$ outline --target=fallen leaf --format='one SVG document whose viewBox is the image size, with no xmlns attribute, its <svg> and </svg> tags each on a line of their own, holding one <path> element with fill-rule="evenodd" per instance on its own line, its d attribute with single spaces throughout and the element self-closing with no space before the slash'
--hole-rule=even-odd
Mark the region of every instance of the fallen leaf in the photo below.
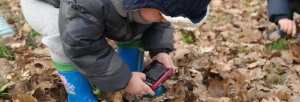
<svg viewBox="0 0 300 102">
<path fill-rule="evenodd" d="M 238 84 L 242 85 L 243 84 L 244 84 L 246 78 L 245 75 L 242 75 L 238 76 L 236 80 L 237 80 Z"/>
<path fill-rule="evenodd" d="M 223 2 L 222 0 L 212 0 L 210 4 L 212 7 L 216 7 L 220 6 Z"/>
<path fill-rule="evenodd" d="M 114 92 L 113 95 L 113 102 L 123 102 L 123 99 L 124 91 L 117 91 L 119 92 Z"/>
<path fill-rule="evenodd" d="M 215 47 L 213 46 L 206 47 L 200 46 L 200 49 L 201 53 L 204 53 L 213 51 Z"/>
<path fill-rule="evenodd" d="M 241 33 L 244 37 L 239 39 L 238 40 L 237 42 L 239 43 L 244 42 L 248 43 L 257 42 L 261 37 L 258 31 L 252 31 L 246 28 L 244 29 L 243 30 Z"/>
<path fill-rule="evenodd" d="M 262 102 L 281 102 L 279 98 L 275 97 L 268 97 L 266 100 L 265 98 L 260 101 Z"/>
<path fill-rule="evenodd" d="M 44 68 L 49 68 L 49 69 L 53 68 L 54 70 L 55 67 L 53 62 L 51 58 L 49 57 L 45 57 L 38 60 L 35 60 L 34 63 L 34 65 L 40 65 L 39 67 Z M 39 68 L 37 66 L 35 67 Z"/>
<path fill-rule="evenodd" d="M 186 92 L 185 101 L 186 102 L 196 102 L 197 98 L 194 93 L 186 91 L 185 94 Z"/>
<path fill-rule="evenodd" d="M 286 66 L 287 65 L 282 58 L 278 57 L 273 57 L 273 58 L 269 60 L 275 65 L 282 66 Z"/>
<path fill-rule="evenodd" d="M 32 29 L 28 23 L 25 23 L 22 28 L 22 31 L 29 32 L 32 30 Z"/>
<path fill-rule="evenodd" d="M 12 72 L 14 68 L 14 67 L 8 60 L 4 58 L 0 58 L 0 67 L 1 65 L 0 70 L 0 74 L 2 77 L 6 77 L 6 75 L 10 74 Z"/>
<path fill-rule="evenodd" d="M 26 94 L 18 93 L 20 94 L 16 94 L 16 95 L 12 97 L 12 100 L 15 102 L 37 102 L 37 99 L 30 95 Z"/>
<path fill-rule="evenodd" d="M 259 68 L 255 68 L 251 70 L 250 71 L 249 76 L 251 80 L 258 80 L 263 78 L 266 74 L 267 73 L 261 70 L 263 69 Z"/>
<path fill-rule="evenodd" d="M 293 95 L 291 95 L 285 92 L 287 91 L 283 89 L 279 89 L 275 92 L 273 93 L 281 100 L 286 101 L 291 100 L 292 96 Z"/>
<path fill-rule="evenodd" d="M 292 53 L 294 60 L 298 63 L 300 63 L 300 47 L 294 46 L 292 47 L 291 48 Z"/>
<path fill-rule="evenodd" d="M 221 81 L 216 80 L 212 80 L 209 84 L 208 89 L 208 93 L 209 93 L 211 97 L 222 98 L 220 97 L 225 97 L 227 95 L 229 86 L 228 79 L 225 79 Z"/>
<path fill-rule="evenodd" d="M 279 51 L 277 51 L 273 53 L 272 54 L 270 58 L 277 57 L 281 57 L 281 52 Z"/>
<path fill-rule="evenodd" d="M 255 62 L 248 65 L 248 68 L 253 68 L 264 65 L 266 63 L 266 59 L 259 59 L 259 60 Z"/>
<path fill-rule="evenodd" d="M 209 102 L 231 102 L 231 99 L 227 97 L 216 98 L 214 97 L 208 97 L 206 101 Z"/>
<path fill-rule="evenodd" d="M 190 50 L 186 48 L 182 47 L 181 48 L 177 48 L 175 51 L 175 56 L 172 58 L 175 60 L 183 59 L 186 54 L 190 53 Z"/>
<path fill-rule="evenodd" d="M 300 89 L 299 84 L 293 83 L 289 85 L 292 91 L 293 90 L 295 92 L 300 94 Z"/>
</svg>

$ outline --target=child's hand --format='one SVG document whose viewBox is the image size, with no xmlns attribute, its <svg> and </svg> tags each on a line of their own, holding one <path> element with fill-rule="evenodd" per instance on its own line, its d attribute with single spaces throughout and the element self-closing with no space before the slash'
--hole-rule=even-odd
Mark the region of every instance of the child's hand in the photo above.
<svg viewBox="0 0 300 102">
<path fill-rule="evenodd" d="M 165 64 L 163 65 L 167 68 L 174 68 L 173 61 L 171 57 L 166 53 L 160 53 L 153 57 L 153 60 L 156 60 L 163 64 Z"/>
<path fill-rule="evenodd" d="M 129 82 L 127 86 L 125 87 L 124 91 L 125 91 L 131 94 L 140 95 L 150 94 L 152 95 L 156 94 L 154 92 L 143 80 L 146 80 L 146 77 L 144 73 L 138 72 L 132 72 L 132 77 Z"/>
<path fill-rule="evenodd" d="M 296 34 L 296 23 L 293 21 L 289 19 L 285 18 L 281 19 L 278 21 L 279 26 L 280 24 L 280 29 L 288 34 L 290 34 L 294 37 Z"/>
</svg>

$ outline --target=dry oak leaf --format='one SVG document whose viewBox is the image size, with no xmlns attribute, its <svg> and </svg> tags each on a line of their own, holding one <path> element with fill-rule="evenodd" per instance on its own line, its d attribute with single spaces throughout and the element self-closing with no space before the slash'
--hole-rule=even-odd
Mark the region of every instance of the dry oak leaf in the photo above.
<svg viewBox="0 0 300 102">
<path fill-rule="evenodd" d="M 264 65 L 266 63 L 266 59 L 259 59 L 259 60 L 255 62 L 248 65 L 248 68 L 254 68 L 258 66 Z"/>
<path fill-rule="evenodd" d="M 53 63 L 51 58 L 49 57 L 44 57 L 42 58 L 34 61 L 35 66 L 36 65 L 40 65 L 44 68 L 55 68 L 54 64 Z"/>
<path fill-rule="evenodd" d="M 292 56 L 293 54 L 293 59 L 298 63 L 300 63 L 300 47 L 297 47 L 293 46 L 292 48 L 291 46 Z"/>
<path fill-rule="evenodd" d="M 293 56 L 290 51 L 284 50 L 286 51 L 281 51 L 281 58 L 284 59 L 287 64 L 292 64 L 294 59 Z"/>
<path fill-rule="evenodd" d="M 259 31 L 252 31 L 248 29 L 242 29 L 244 30 L 240 33 L 245 37 L 238 39 L 238 41 L 236 42 L 240 43 L 244 42 L 248 43 L 257 42 L 260 38 L 261 40 L 261 33 L 260 35 Z"/>
<path fill-rule="evenodd" d="M 12 97 L 13 102 L 37 102 L 37 99 L 30 95 L 21 93 L 20 93 L 16 94 L 16 95 Z"/>
<path fill-rule="evenodd" d="M 181 39 L 183 35 L 181 30 L 177 29 L 176 28 L 173 34 L 173 40 L 177 41 L 181 41 L 179 40 Z"/>
<path fill-rule="evenodd" d="M 125 92 L 123 91 L 117 91 L 119 92 L 114 92 L 113 97 L 113 102 L 123 102 L 123 99 L 122 99 Z"/>
<path fill-rule="evenodd" d="M 49 95 L 47 95 L 48 91 L 47 94 L 43 88 L 42 90 L 39 86 L 39 88 L 35 89 L 33 94 L 31 95 L 34 97 L 40 102 L 56 102 L 56 100 Z"/>
<path fill-rule="evenodd" d="M 291 47 L 292 55 L 295 57 L 300 57 L 300 47 L 294 46 Z"/>
<path fill-rule="evenodd" d="M 216 98 L 212 97 L 208 97 L 206 101 L 209 102 L 231 102 L 230 98 L 226 97 Z"/>
<path fill-rule="evenodd" d="M 217 7 L 221 5 L 222 5 L 223 1 L 221 0 L 212 0 L 210 4 L 212 7 L 212 8 Z"/>
<path fill-rule="evenodd" d="M 233 65 L 233 60 L 232 60 L 225 62 L 226 63 L 222 62 L 218 63 L 216 67 L 219 71 L 226 72 L 231 70 Z"/>
<path fill-rule="evenodd" d="M 215 48 L 215 46 L 207 46 L 209 47 L 200 46 L 200 51 L 203 53 L 210 52 L 214 50 Z"/>
<path fill-rule="evenodd" d="M 22 28 L 21 30 L 26 32 L 30 32 L 32 29 L 28 23 L 25 23 Z"/>
<path fill-rule="evenodd" d="M 227 12 L 234 15 L 238 14 L 242 14 L 243 11 L 239 9 L 230 9 L 225 11 L 227 11 Z"/>
<path fill-rule="evenodd" d="M 250 71 L 249 76 L 251 80 L 253 80 L 258 79 L 258 80 L 262 78 L 267 74 L 263 71 L 262 70 L 261 68 L 256 68 L 251 70 Z"/>
<path fill-rule="evenodd" d="M 291 88 L 292 92 L 293 91 L 300 94 L 300 89 L 299 84 L 293 83 L 288 86 Z"/>
<path fill-rule="evenodd" d="M 292 102 L 295 102 L 300 100 L 300 95 L 299 94 L 294 96 L 293 96 L 292 100 L 293 98 Z"/>
<path fill-rule="evenodd" d="M 47 47 L 43 48 L 35 48 L 33 51 L 34 54 L 41 55 L 50 56 L 50 49 Z"/>
<path fill-rule="evenodd" d="M 269 98 L 265 98 L 260 101 L 261 102 L 281 102 L 279 98 L 275 97 L 267 97 Z"/>
<path fill-rule="evenodd" d="M 7 75 L 12 72 L 13 68 L 14 68 L 12 64 L 6 59 L 4 58 L 0 58 L 0 67 L 1 65 L 0 70 L 0 74 L 2 77 L 6 77 L 4 76 Z"/>
<path fill-rule="evenodd" d="M 210 95 L 210 96 L 218 98 L 225 97 L 227 95 L 229 87 L 229 83 L 227 78 L 221 81 L 216 80 L 212 80 L 209 84 L 208 88 L 208 92 Z"/>
<path fill-rule="evenodd" d="M 197 96 L 192 92 L 186 91 L 185 94 L 186 92 L 185 101 L 186 102 L 196 102 L 197 98 Z"/>
<path fill-rule="evenodd" d="M 285 66 L 287 65 L 281 57 L 274 57 L 271 59 L 270 60 L 274 65 Z"/>
<path fill-rule="evenodd" d="M 185 57 L 183 56 L 187 54 L 190 53 L 190 50 L 186 48 L 182 47 L 180 47 L 176 49 L 174 57 L 173 56 L 174 60 L 176 60 L 183 59 Z"/>
<path fill-rule="evenodd" d="M 292 100 L 291 97 L 292 99 L 292 95 L 288 93 L 287 93 L 285 89 L 277 89 L 276 92 L 275 90 L 273 94 L 277 96 L 279 99 L 287 101 L 288 100 Z"/>
</svg>

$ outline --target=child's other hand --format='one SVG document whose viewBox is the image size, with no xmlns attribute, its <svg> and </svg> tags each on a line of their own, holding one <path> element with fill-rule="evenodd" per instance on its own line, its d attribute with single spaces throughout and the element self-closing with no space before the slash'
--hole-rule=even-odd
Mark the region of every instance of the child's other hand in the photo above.
<svg viewBox="0 0 300 102">
<path fill-rule="evenodd" d="M 174 68 L 173 61 L 171 57 L 166 53 L 160 53 L 153 57 L 153 60 L 156 60 L 163 64 L 165 64 L 163 65 L 167 68 Z"/>
<path fill-rule="evenodd" d="M 153 90 L 143 81 L 146 80 L 146 77 L 144 73 L 138 72 L 132 72 L 132 77 L 129 82 L 127 86 L 125 87 L 124 91 L 125 91 L 131 94 L 140 95 L 150 94 L 153 95 L 155 94 Z"/>
<path fill-rule="evenodd" d="M 290 34 L 294 37 L 296 34 L 296 25 L 295 21 L 289 20 L 291 19 L 284 18 L 282 20 L 281 18 L 278 22 L 279 26 L 280 24 L 280 29 L 288 34 Z"/>
</svg>

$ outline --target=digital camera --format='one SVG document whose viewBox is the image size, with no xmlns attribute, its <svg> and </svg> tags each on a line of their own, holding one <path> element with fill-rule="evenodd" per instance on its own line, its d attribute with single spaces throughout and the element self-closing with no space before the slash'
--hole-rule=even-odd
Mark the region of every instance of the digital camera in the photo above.
<svg viewBox="0 0 300 102">
<path fill-rule="evenodd" d="M 155 60 L 153 61 L 147 66 L 146 66 L 142 72 L 146 75 L 146 78 L 145 83 L 148 84 L 153 91 L 156 91 L 159 86 L 173 75 L 173 68 L 168 69 L 161 63 Z"/>
</svg>

